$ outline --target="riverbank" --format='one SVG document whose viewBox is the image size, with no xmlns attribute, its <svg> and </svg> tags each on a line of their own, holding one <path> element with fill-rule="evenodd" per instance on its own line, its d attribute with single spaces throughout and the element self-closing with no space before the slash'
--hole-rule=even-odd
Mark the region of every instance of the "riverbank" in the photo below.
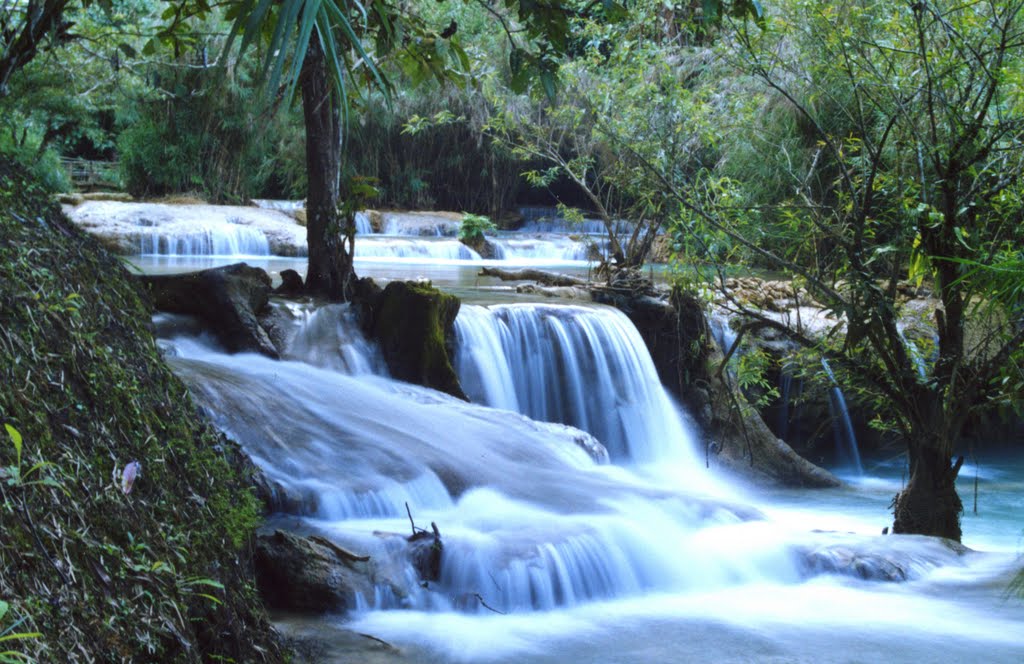
<svg viewBox="0 0 1024 664">
<path fill-rule="evenodd" d="M 66 219 L 37 183 L 27 180 L 19 166 L 0 158 L 0 382 L 0 419 L 7 430 L 0 433 L 0 515 L 4 535 L 0 542 L 0 596 L 9 609 L 0 618 L 0 635 L 11 631 L 28 636 L 4 642 L 4 648 L 38 661 L 105 661 L 131 659 L 184 662 L 216 661 L 279 662 L 285 658 L 253 587 L 249 547 L 260 509 L 249 487 L 251 467 L 236 446 L 205 424 L 180 381 L 165 366 L 151 333 L 150 312 L 121 262 Z"/>
</svg>

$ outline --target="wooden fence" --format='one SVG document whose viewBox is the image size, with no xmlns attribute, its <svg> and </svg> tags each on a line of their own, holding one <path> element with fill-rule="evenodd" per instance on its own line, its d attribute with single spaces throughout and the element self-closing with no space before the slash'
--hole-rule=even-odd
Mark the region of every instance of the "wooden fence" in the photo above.
<svg viewBox="0 0 1024 664">
<path fill-rule="evenodd" d="M 121 181 L 119 163 L 110 161 L 92 161 L 80 159 L 61 159 L 61 163 L 73 185 L 79 190 L 102 189 L 121 189 Z"/>
</svg>

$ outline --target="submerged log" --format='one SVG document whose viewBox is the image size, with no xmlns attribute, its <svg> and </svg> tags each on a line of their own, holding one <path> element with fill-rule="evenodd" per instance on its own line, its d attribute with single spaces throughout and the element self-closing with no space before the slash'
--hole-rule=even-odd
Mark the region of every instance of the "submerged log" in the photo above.
<svg viewBox="0 0 1024 664">
<path fill-rule="evenodd" d="M 555 273 L 534 269 L 507 270 L 489 267 L 483 267 L 478 275 L 496 277 L 504 281 L 533 281 L 546 286 L 585 286 L 589 284 L 586 280 L 568 275 Z"/>
<path fill-rule="evenodd" d="M 271 283 L 270 277 L 261 269 L 240 263 L 221 267 L 176 275 L 145 275 L 137 276 L 149 293 L 154 308 L 160 311 L 196 316 L 212 331 L 229 352 L 258 352 L 275 359 L 279 357 L 278 351 L 257 319 L 257 315 L 268 305 Z"/>
</svg>

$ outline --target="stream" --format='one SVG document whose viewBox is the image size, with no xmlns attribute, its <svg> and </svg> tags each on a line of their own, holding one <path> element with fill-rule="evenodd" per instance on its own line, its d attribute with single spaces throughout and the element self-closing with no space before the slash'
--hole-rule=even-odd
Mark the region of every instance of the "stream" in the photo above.
<svg viewBox="0 0 1024 664">
<path fill-rule="evenodd" d="M 990 457 L 961 472 L 966 553 L 925 537 L 878 535 L 891 521 L 888 504 L 902 482 L 902 459 L 864 460 L 864 475 L 851 476 L 842 488 L 812 491 L 751 488 L 718 477 L 704 466 L 702 442 L 689 417 L 662 387 L 643 342 L 627 318 L 611 308 L 529 301 L 493 281 L 474 277 L 481 260 L 396 255 L 386 260 L 363 253 L 356 270 L 376 278 L 431 278 L 435 284 L 468 298 L 457 320 L 458 353 L 454 364 L 473 404 L 391 379 L 376 348 L 362 338 L 346 306 L 292 307 L 295 323 L 285 361 L 222 352 L 206 336 L 189 336 L 172 316 L 156 317 L 169 362 L 219 428 L 240 442 L 260 467 L 303 505 L 288 521 L 329 535 L 353 550 L 386 558 L 389 544 L 374 532 L 409 532 L 406 503 L 418 524 L 437 523 L 445 543 L 440 581 L 423 587 L 411 569 L 398 570 L 403 592 L 381 587 L 352 617 L 280 618 L 287 630 L 323 642 L 326 661 L 438 662 L 835 662 L 1024 661 L 1024 602 L 1005 593 L 1021 549 L 1024 459 Z M 154 256 L 131 259 L 146 272 L 179 271 L 237 260 Z M 248 262 L 271 271 L 304 268 L 304 259 L 265 257 Z M 555 269 L 585 274 L 588 263 L 563 256 L 548 260 Z M 979 484 L 979 514 L 970 511 L 975 475 Z M 507 266 L 539 262 L 508 257 L 494 262 Z"/>
</svg>

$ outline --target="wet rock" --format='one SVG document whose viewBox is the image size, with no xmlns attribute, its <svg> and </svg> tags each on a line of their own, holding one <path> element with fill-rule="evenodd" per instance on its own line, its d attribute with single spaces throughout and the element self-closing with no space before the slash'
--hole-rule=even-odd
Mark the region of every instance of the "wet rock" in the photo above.
<svg viewBox="0 0 1024 664">
<path fill-rule="evenodd" d="M 277 294 L 292 297 L 300 295 L 304 292 L 304 284 L 301 275 L 296 271 L 292 269 L 281 270 L 280 276 L 283 282 L 273 291 Z"/>
<path fill-rule="evenodd" d="M 836 574 L 855 577 L 866 580 L 893 582 L 903 582 L 909 578 L 908 570 L 898 562 L 873 554 L 860 555 L 853 551 L 843 548 L 807 551 L 803 560 L 804 573 L 810 576 L 821 574 Z"/>
<path fill-rule="evenodd" d="M 499 257 L 497 248 L 493 242 L 484 237 L 480 237 L 474 240 L 461 240 L 463 244 L 477 253 L 484 259 L 494 259 Z"/>
<path fill-rule="evenodd" d="M 263 270 L 240 263 L 232 265 L 189 273 L 172 275 L 143 275 L 135 277 L 146 287 L 156 311 L 197 316 L 216 336 L 229 352 L 258 352 L 274 358 L 279 356 L 278 351 L 256 317 L 267 305 L 271 284 L 269 276 Z"/>
<path fill-rule="evenodd" d="M 439 390 L 461 399 L 467 400 L 451 362 L 454 334 L 454 322 L 460 307 L 460 301 L 456 297 L 442 292 L 428 284 L 396 281 L 390 283 L 382 290 L 370 281 L 362 280 L 356 287 L 356 298 L 363 326 L 368 335 L 378 342 L 392 376 L 398 379 Z"/>
<path fill-rule="evenodd" d="M 851 536 L 839 537 L 829 533 L 830 538 L 841 540 L 797 548 L 798 566 L 806 577 L 824 574 L 847 576 L 872 581 L 897 583 L 915 579 L 939 567 L 962 564 L 960 558 L 970 550 L 951 540 L 921 536 L 896 536 L 861 538 Z"/>
<path fill-rule="evenodd" d="M 443 544 L 437 525 L 431 522 L 432 531 L 419 530 L 407 539 L 409 545 L 408 552 L 410 562 L 421 580 L 425 582 L 435 582 L 439 580 L 441 575 L 441 564 L 443 553 Z"/>
<path fill-rule="evenodd" d="M 272 534 L 260 534 L 257 539 L 254 554 L 254 562 L 258 589 L 270 607 L 295 611 L 323 612 L 330 611 L 348 611 L 356 608 L 360 598 L 373 598 L 375 588 L 374 570 L 369 557 L 353 553 L 317 536 L 305 537 L 276 529 Z"/>
</svg>

